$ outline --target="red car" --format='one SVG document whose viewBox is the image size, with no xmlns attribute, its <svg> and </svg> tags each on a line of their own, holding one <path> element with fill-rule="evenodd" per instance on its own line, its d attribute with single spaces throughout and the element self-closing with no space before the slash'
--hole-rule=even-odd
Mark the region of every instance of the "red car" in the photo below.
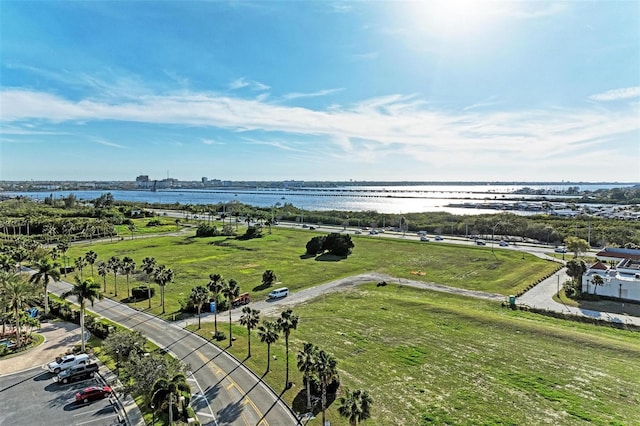
<svg viewBox="0 0 640 426">
<path fill-rule="evenodd" d="M 75 398 L 76 402 L 82 402 L 86 403 L 90 401 L 108 397 L 112 391 L 111 387 L 107 386 L 93 386 L 85 388 L 81 391 L 76 393 Z"/>
</svg>

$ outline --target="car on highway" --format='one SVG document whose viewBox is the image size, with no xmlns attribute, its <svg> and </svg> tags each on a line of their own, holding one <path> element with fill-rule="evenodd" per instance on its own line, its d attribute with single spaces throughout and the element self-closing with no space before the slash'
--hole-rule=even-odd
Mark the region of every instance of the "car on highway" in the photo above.
<svg viewBox="0 0 640 426">
<path fill-rule="evenodd" d="M 478 239 L 476 241 L 476 245 L 478 245 L 482 246 L 486 245 L 486 242 L 484 240 Z"/>
<path fill-rule="evenodd" d="M 557 253 L 567 253 L 567 251 L 566 247 L 562 246 L 558 246 L 560 247 L 556 247 L 554 251 Z"/>
<path fill-rule="evenodd" d="M 420 241 L 424 242 L 428 242 L 429 240 L 429 238 L 425 236 L 421 236 L 420 239 Z"/>
<path fill-rule="evenodd" d="M 360 234 L 363 233 L 359 230 L 356 230 L 355 229 L 354 234 Z"/>
<path fill-rule="evenodd" d="M 442 241 L 443 239 L 443 237 L 439 235 L 436 235 L 434 239 L 437 241 Z"/>
<path fill-rule="evenodd" d="M 109 386 L 92 386 L 84 389 L 76 393 L 75 398 L 76 402 L 81 403 L 86 403 L 90 401 L 96 400 L 108 397 L 112 392 L 112 388 Z"/>
<path fill-rule="evenodd" d="M 508 242 L 504 241 L 500 241 L 499 244 L 499 246 L 504 247 L 508 246 L 509 245 Z"/>
<path fill-rule="evenodd" d="M 379 232 L 373 229 L 369 231 L 369 234 L 372 235 L 377 235 L 378 233 Z"/>
</svg>

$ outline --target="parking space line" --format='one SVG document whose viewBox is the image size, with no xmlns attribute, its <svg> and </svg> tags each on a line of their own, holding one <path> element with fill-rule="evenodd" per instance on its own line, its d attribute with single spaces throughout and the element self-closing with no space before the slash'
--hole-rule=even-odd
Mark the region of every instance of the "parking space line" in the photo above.
<svg viewBox="0 0 640 426">
<path fill-rule="evenodd" d="M 77 423 L 74 424 L 77 426 L 92 423 L 100 421 L 103 421 L 108 418 L 117 417 L 116 413 L 112 415 L 107 416 L 103 416 L 99 418 Z"/>
</svg>

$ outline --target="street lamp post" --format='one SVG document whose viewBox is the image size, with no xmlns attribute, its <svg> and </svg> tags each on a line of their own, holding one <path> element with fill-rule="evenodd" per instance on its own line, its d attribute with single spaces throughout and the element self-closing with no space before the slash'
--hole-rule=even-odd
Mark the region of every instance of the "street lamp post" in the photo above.
<svg viewBox="0 0 640 426">
<path fill-rule="evenodd" d="M 152 426 L 156 425 L 155 424 L 155 406 L 152 402 L 151 406 L 152 412 Z"/>
<path fill-rule="evenodd" d="M 119 376 L 119 349 L 116 349 L 116 376 Z"/>
</svg>

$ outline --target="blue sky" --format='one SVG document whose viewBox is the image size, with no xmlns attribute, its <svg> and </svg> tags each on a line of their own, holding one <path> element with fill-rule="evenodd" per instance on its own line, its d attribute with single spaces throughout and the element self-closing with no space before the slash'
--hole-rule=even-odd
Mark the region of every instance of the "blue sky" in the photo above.
<svg viewBox="0 0 640 426">
<path fill-rule="evenodd" d="M 278 1 L 133 1 L 5 1 L 0 1 L 0 180 L 132 180 L 141 173 L 153 178 L 248 180 L 593 181 L 640 182 L 640 1 L 563 2 L 403 1 L 386 2 Z"/>
</svg>

